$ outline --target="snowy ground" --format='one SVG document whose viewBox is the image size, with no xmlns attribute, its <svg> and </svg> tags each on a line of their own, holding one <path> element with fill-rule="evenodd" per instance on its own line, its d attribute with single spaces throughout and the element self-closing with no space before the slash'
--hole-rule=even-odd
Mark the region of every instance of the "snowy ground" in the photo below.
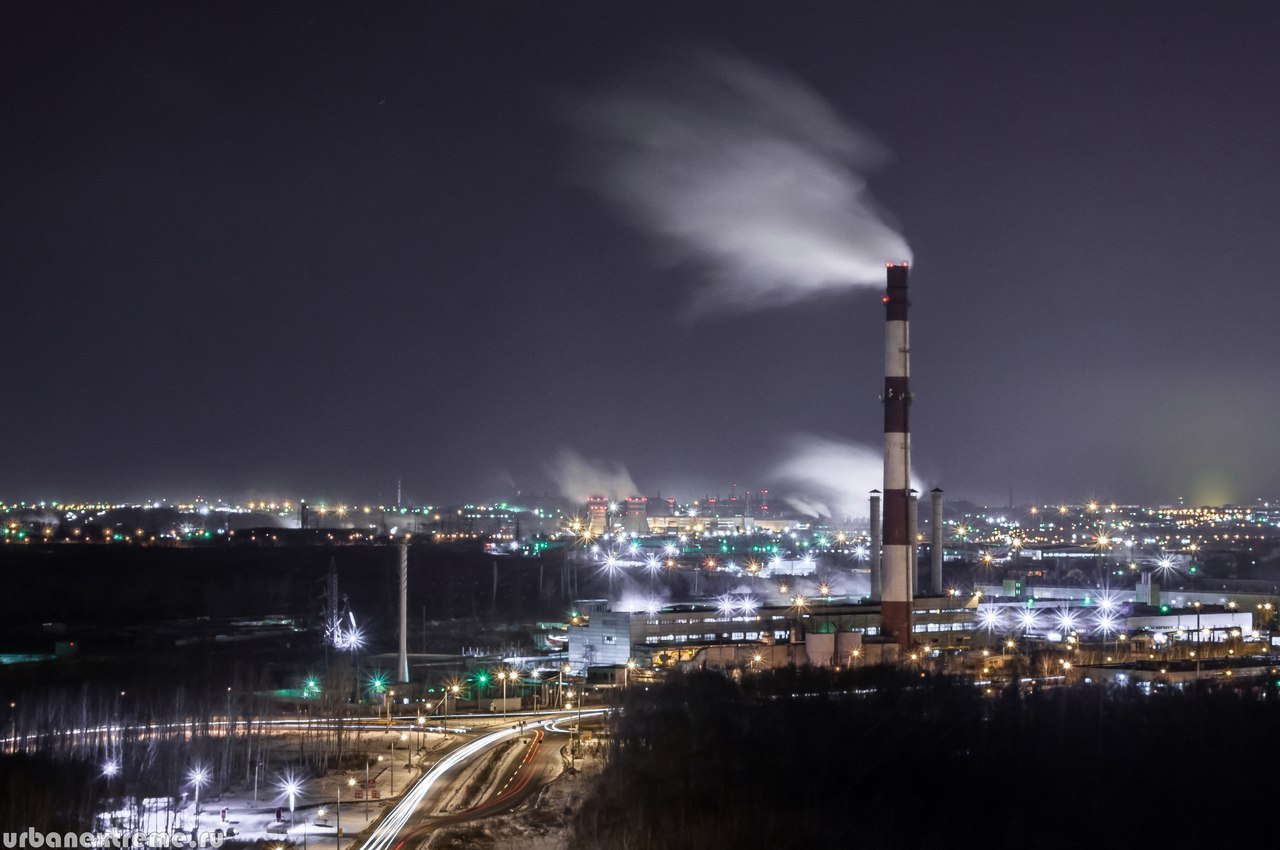
<svg viewBox="0 0 1280 850">
<path fill-rule="evenodd" d="M 380 729 L 360 733 L 352 747 L 369 765 L 370 794 L 361 795 L 366 771 L 332 772 L 321 777 L 303 777 L 291 814 L 287 794 L 280 789 L 280 776 L 260 776 L 256 804 L 252 785 L 231 787 L 219 794 L 202 794 L 200 802 L 201 815 L 196 819 L 192 796 L 187 796 L 180 807 L 171 813 L 158 809 L 140 825 L 144 831 L 160 831 L 196 828 L 200 831 L 234 830 L 231 842 L 279 841 L 322 850 L 338 850 L 337 833 L 340 821 L 344 849 L 423 773 L 458 736 L 450 733 L 411 733 L 414 746 L 421 740 L 423 746 L 411 753 L 397 745 L 392 769 L 390 743 L 394 734 Z M 280 748 L 290 747 L 286 736 L 281 736 Z"/>
<path fill-rule="evenodd" d="M 517 812 L 441 829 L 434 833 L 426 845 L 426 850 L 562 850 L 570 847 L 572 817 L 581 807 L 595 777 L 604 765 L 599 758 L 578 759 L 578 772 L 572 773 L 564 772 L 528 804 Z"/>
<path fill-rule="evenodd" d="M 394 776 L 390 761 L 390 743 L 400 730 L 368 729 L 352 741 L 352 750 L 365 754 L 362 760 L 370 763 L 368 801 L 360 793 L 365 771 L 334 772 L 318 777 L 303 777 L 291 814 L 287 795 L 280 790 L 280 776 L 260 776 L 256 804 L 253 786 L 233 786 L 219 794 L 202 793 L 198 821 L 189 795 L 176 810 L 168 810 L 163 803 L 139 825 L 145 831 L 234 829 L 229 842 L 275 842 L 320 850 L 345 850 L 459 738 L 456 732 L 425 732 L 422 737 L 422 747 L 411 754 L 396 746 Z M 549 850 L 568 846 L 568 817 L 579 808 L 592 778 L 599 769 L 599 759 L 579 758 L 578 773 L 564 773 L 518 812 L 442 829 L 427 843 L 429 848 L 483 848 L 487 850 Z M 440 804 L 440 814 L 465 809 L 493 789 L 461 791 Z M 493 782 L 508 774 L 511 760 L 521 758 L 522 749 L 515 747 L 495 752 L 499 765 L 490 772 Z M 465 719 L 467 728 L 476 733 L 502 724 L 501 719 L 479 716 Z M 483 757 L 470 766 L 458 789 L 467 789 L 473 774 L 483 772 Z M 287 734 L 278 737 L 274 745 L 283 751 L 293 747 Z M 340 848 L 336 839 L 340 820 L 342 835 Z M 414 731 L 412 740 L 416 746 L 419 732 Z"/>
</svg>

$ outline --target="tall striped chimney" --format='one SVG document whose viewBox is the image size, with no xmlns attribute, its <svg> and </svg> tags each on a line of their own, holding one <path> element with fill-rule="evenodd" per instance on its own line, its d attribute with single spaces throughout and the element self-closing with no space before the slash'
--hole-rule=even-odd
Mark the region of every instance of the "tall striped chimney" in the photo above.
<svg viewBox="0 0 1280 850">
<path fill-rule="evenodd" d="M 869 542 L 870 570 L 870 586 L 869 595 L 871 600 L 877 601 L 881 600 L 882 586 L 882 572 L 881 555 L 882 551 L 881 530 L 881 495 L 879 490 L 872 490 L 870 494 L 870 538 Z"/>
<path fill-rule="evenodd" d="M 886 307 L 886 357 L 883 401 L 885 438 L 883 502 L 882 631 L 906 651 L 912 644 L 912 597 L 910 566 L 913 543 L 910 534 L 910 489 L 908 267 L 905 262 L 887 266 L 887 288 L 883 301 Z"/>
</svg>

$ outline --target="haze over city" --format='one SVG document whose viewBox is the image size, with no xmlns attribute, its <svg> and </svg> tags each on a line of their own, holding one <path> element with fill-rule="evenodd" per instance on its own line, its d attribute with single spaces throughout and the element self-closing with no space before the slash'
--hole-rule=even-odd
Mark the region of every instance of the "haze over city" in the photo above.
<svg viewBox="0 0 1280 850">
<path fill-rule="evenodd" d="M 1266 443 L 1280 403 L 1271 391 L 1277 208 L 1274 14 L 1267 4 L 982 5 L 690 4 L 663 7 L 545 3 L 353 7 L 271 3 L 270 7 L 29 5 L 7 11 L 1 251 L 9 287 L 0 344 L 13 381 L 0 432 L 9 452 L 0 498 L 84 499 L 288 494 L 387 502 L 398 480 L 420 502 L 555 488 L 548 462 L 564 448 L 628 470 L 642 490 L 702 494 L 740 482 L 765 486 L 802 439 L 838 440 L 878 450 L 879 294 L 831 245 L 877 265 L 914 258 L 917 472 L 976 501 L 1112 499 L 1161 503 L 1247 502 L 1280 492 L 1280 469 Z M 670 161 L 612 142 L 609 108 L 670 131 L 687 117 L 704 150 L 746 128 L 717 189 L 662 196 L 705 152 Z M 752 179 L 751 144 L 762 166 L 808 167 L 827 182 L 785 195 Z M 897 238 L 868 240 L 862 203 Z M 617 194 L 638 175 L 653 191 L 624 201 Z"/>
</svg>

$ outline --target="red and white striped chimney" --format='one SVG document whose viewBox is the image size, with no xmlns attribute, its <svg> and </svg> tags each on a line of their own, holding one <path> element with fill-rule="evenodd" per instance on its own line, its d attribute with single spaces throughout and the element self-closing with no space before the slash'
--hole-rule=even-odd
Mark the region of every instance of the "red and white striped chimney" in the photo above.
<svg viewBox="0 0 1280 850">
<path fill-rule="evenodd" d="M 912 645 L 912 594 L 910 576 L 912 543 L 910 536 L 910 486 L 909 373 L 908 264 L 904 263 L 887 267 L 887 289 L 883 300 L 886 306 L 886 357 L 883 401 L 885 438 L 883 504 L 882 629 L 904 651 Z"/>
</svg>

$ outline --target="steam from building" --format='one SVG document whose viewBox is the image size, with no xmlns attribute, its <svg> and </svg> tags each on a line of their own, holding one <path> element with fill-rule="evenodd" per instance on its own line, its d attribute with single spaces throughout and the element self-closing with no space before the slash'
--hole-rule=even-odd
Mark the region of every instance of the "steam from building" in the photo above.
<svg viewBox="0 0 1280 850">
<path fill-rule="evenodd" d="M 770 473 L 770 479 L 779 483 L 776 487 L 784 503 L 801 514 L 818 518 L 829 518 L 838 522 L 850 518 L 866 518 L 868 514 L 867 493 L 883 485 L 883 452 L 881 448 L 815 435 L 803 435 L 791 439 L 789 453 Z M 913 487 L 922 490 L 923 485 L 913 477 Z"/>
<path fill-rule="evenodd" d="M 617 206 L 631 221 L 672 251 L 672 260 L 694 263 L 705 271 L 705 283 L 693 298 L 690 313 L 753 309 L 792 302 L 849 285 L 880 285 L 886 258 L 909 259 L 912 252 L 869 194 L 865 174 L 888 158 L 885 149 L 866 132 L 847 124 L 821 97 L 790 76 L 723 53 L 699 51 L 674 60 L 613 89 L 571 101 L 567 113 L 581 132 L 583 146 L 575 160 L 584 183 Z"/>
<path fill-rule="evenodd" d="M 587 458 L 569 448 L 562 448 L 548 466 L 548 471 L 560 494 L 568 500 L 576 504 L 583 504 L 592 496 L 615 497 L 627 497 L 641 492 L 625 467 L 618 463 Z"/>
</svg>

